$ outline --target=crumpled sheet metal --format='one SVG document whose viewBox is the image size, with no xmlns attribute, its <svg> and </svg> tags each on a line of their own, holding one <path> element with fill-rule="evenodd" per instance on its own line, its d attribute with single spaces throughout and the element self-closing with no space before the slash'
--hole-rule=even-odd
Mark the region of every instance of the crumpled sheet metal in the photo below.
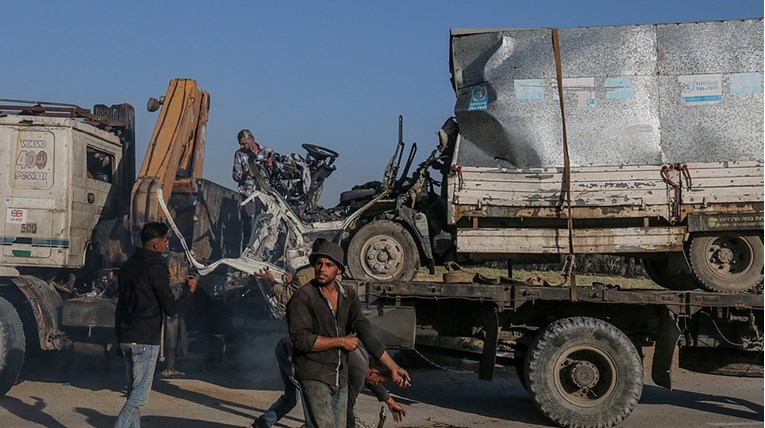
<svg viewBox="0 0 765 428">
<path fill-rule="evenodd" d="M 635 165 L 673 163 L 763 160 L 763 19 L 671 24 L 559 29 L 568 143 L 572 166 Z M 523 29 L 519 30 L 452 30 L 452 78 L 457 96 L 455 112 L 462 137 L 457 163 L 464 166 L 519 168 L 558 167 L 563 165 L 561 115 L 558 96 L 551 29 Z"/>
</svg>

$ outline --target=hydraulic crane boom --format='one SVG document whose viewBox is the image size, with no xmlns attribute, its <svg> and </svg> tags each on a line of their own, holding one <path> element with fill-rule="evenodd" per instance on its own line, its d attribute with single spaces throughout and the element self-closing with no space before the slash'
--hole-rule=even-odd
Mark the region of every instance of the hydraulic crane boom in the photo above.
<svg viewBox="0 0 765 428">
<path fill-rule="evenodd" d="M 151 112 L 162 106 L 142 165 L 131 192 L 130 218 L 131 230 L 136 231 L 144 224 L 151 221 L 161 221 L 164 217 L 156 198 L 156 189 L 162 189 L 166 204 L 173 191 L 193 192 L 197 177 L 202 178 L 205 143 L 205 133 L 210 104 L 208 92 L 202 91 L 196 81 L 189 79 L 175 79 L 170 82 L 165 96 L 159 99 L 150 99 L 147 107 Z"/>
</svg>

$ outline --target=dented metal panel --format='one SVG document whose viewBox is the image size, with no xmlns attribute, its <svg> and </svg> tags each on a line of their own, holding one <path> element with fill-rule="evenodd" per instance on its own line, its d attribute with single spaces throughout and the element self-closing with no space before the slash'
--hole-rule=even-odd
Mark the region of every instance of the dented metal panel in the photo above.
<svg viewBox="0 0 765 428">
<path fill-rule="evenodd" d="M 568 141 L 572 166 L 660 164 L 670 162 L 762 161 L 763 145 L 763 19 L 733 21 L 563 29 L 559 30 Z M 463 140 L 455 161 L 462 166 L 520 168 L 562 166 L 562 126 L 550 29 L 482 31 L 474 34 L 464 31 L 452 34 L 452 72 L 456 96 L 455 112 Z"/>
</svg>

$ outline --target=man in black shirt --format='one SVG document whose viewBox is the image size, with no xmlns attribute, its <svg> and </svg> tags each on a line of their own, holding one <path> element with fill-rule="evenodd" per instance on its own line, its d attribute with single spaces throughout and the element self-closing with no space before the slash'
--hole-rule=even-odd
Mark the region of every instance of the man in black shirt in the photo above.
<svg viewBox="0 0 765 428">
<path fill-rule="evenodd" d="M 410 386 L 409 373 L 395 363 L 373 331 L 369 322 L 361 312 L 361 304 L 353 287 L 345 287 L 336 279 L 343 273 L 344 251 L 335 243 L 326 241 L 313 251 L 309 259 L 314 268 L 315 278 L 308 284 L 296 290 L 287 307 L 287 315 L 290 337 L 293 347 L 293 362 L 295 370 L 295 377 L 299 380 L 302 394 L 304 413 L 307 427 L 346 427 L 348 391 L 348 354 L 363 344 L 372 357 L 381 362 L 391 372 L 391 380 L 400 387 Z"/>
<path fill-rule="evenodd" d="M 115 428 L 132 427 L 140 426 L 140 409 L 148 400 L 160 347 L 163 312 L 172 317 L 187 308 L 197 285 L 196 276 L 189 276 L 180 296 L 175 298 L 169 284 L 168 264 L 162 255 L 168 248 L 168 225 L 154 222 L 145 225 L 141 231 L 142 248 L 137 248 L 134 254 L 128 259 L 120 270 L 119 279 L 119 295 L 115 315 L 115 326 L 121 350 L 125 358 L 128 378 L 128 397 L 115 423 Z"/>
</svg>

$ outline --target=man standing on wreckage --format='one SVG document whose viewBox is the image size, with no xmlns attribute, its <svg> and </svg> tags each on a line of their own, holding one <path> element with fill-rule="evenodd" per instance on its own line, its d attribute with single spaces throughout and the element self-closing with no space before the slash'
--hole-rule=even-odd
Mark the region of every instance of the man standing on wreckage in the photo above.
<svg viewBox="0 0 765 428">
<path fill-rule="evenodd" d="M 369 322 L 362 313 L 360 301 L 353 287 L 344 287 L 338 280 L 344 270 L 344 252 L 340 246 L 330 241 L 325 241 L 317 245 L 309 258 L 315 274 L 315 278 L 295 291 L 287 306 L 287 318 L 293 351 L 292 359 L 295 370 L 295 378 L 299 381 L 307 428 L 344 427 L 348 425 L 348 389 L 349 354 L 363 344 L 371 356 L 382 363 L 390 372 L 391 380 L 400 387 L 407 387 L 412 383 L 408 372 L 396 364 L 387 352 L 383 344 L 374 333 Z"/>
</svg>

